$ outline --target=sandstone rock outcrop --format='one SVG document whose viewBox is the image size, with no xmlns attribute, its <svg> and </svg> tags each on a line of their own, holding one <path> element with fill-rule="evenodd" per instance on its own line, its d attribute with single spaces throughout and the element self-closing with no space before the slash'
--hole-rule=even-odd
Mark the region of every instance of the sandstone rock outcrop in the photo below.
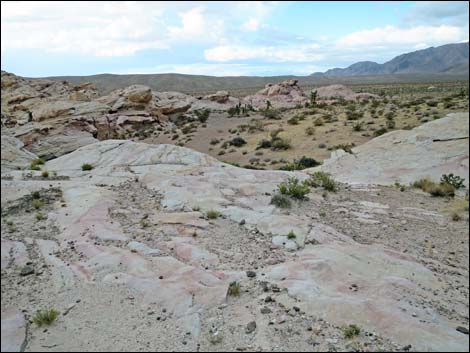
<svg viewBox="0 0 470 353">
<path fill-rule="evenodd" d="M 340 150 L 333 152 L 332 157 L 321 166 L 311 169 L 311 171 L 320 170 L 331 173 L 335 179 L 342 182 L 356 184 L 375 184 L 390 185 L 396 182 L 408 184 L 426 177 L 439 181 L 442 175 L 452 173 L 465 179 L 468 186 L 469 154 L 469 113 L 455 113 L 422 125 L 411 130 L 403 130 L 390 132 L 352 149 L 352 154 Z"/>
<path fill-rule="evenodd" d="M 1 167 L 2 173 L 11 170 L 15 170 L 27 167 L 31 161 L 37 157 L 36 155 L 24 149 L 24 144 L 19 140 L 13 137 L 2 135 L 1 138 Z"/>
<path fill-rule="evenodd" d="M 296 83 L 299 81 L 291 79 L 277 84 L 267 84 L 264 89 L 261 90 L 254 95 L 245 97 L 243 103 L 251 105 L 258 109 L 267 107 L 268 101 L 275 108 L 292 108 L 298 106 L 303 106 L 309 102 L 309 98 Z"/>
<path fill-rule="evenodd" d="M 269 238 L 277 254 L 297 252 L 296 257 L 277 265 L 267 258 L 263 268 L 264 280 L 270 285 L 287 289 L 288 296 L 280 294 L 276 299 L 286 307 L 296 305 L 308 314 L 317 315 L 336 325 L 353 320 L 365 328 L 386 336 L 401 344 L 411 344 L 416 349 L 447 349 L 464 350 L 468 345 L 468 338 L 454 330 L 449 322 L 432 309 L 416 309 L 422 297 L 433 297 L 432 290 L 442 290 L 442 286 L 433 273 L 410 257 L 380 246 L 360 245 L 351 238 L 322 223 L 312 208 L 308 215 L 296 212 L 286 214 L 270 204 L 270 194 L 280 182 L 293 175 L 303 180 L 309 175 L 299 172 L 259 171 L 237 168 L 220 162 L 206 155 L 172 145 L 150 145 L 118 140 L 109 140 L 83 147 L 71 153 L 47 162 L 46 169 L 71 179 L 60 183 L 65 207 L 54 208 L 50 216 L 60 230 L 56 239 L 36 241 L 40 252 L 52 269 L 52 281 L 58 282 L 58 288 L 68 288 L 88 299 L 82 287 L 89 293 L 117 288 L 119 293 L 131 293 L 144 308 L 156 303 L 173 314 L 175 322 L 196 337 L 202 334 L 205 313 L 227 303 L 227 287 L 233 281 L 243 278 L 245 272 L 229 269 L 225 255 L 217 255 L 199 234 L 209 234 L 212 242 L 218 229 L 200 217 L 208 210 L 218 210 L 224 218 L 226 226 L 237 225 L 237 233 L 221 235 L 227 244 L 235 234 L 254 232 Z M 129 218 L 142 217 L 136 207 L 145 207 L 152 233 L 148 237 L 129 225 Z M 14 181 L 2 180 L 2 202 L 19 197 L 13 193 L 16 183 L 22 183 L 13 172 Z M 360 206 L 372 210 L 389 207 L 364 201 Z M 70 243 L 80 256 L 60 257 L 60 253 L 69 251 Z M 421 320 L 410 321 L 408 310 L 414 310 Z M 86 163 L 93 165 L 92 171 L 82 171 L 81 166 Z M 290 240 L 285 234 L 292 229 L 297 236 Z M 347 289 L 353 284 L 360 287 L 360 292 Z M 406 291 L 406 303 L 399 300 Z M 138 198 L 137 204 L 132 204 L 132 198 Z M 155 236 L 161 232 L 167 237 Z"/>
<path fill-rule="evenodd" d="M 355 100 L 361 100 L 374 98 L 378 98 L 378 96 L 373 94 L 367 93 L 356 93 L 349 88 L 343 85 L 337 84 L 326 86 L 316 88 L 317 94 L 317 98 L 324 100 L 334 99 Z"/>
</svg>

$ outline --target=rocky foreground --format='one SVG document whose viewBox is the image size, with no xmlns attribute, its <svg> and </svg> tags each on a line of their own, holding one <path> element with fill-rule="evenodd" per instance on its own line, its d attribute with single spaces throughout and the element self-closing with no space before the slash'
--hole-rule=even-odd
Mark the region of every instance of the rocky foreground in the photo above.
<svg viewBox="0 0 470 353">
<path fill-rule="evenodd" d="M 309 173 L 249 170 L 228 165 L 201 153 L 171 145 L 150 145 L 124 140 L 109 140 L 90 144 L 46 162 L 47 178 L 38 171 L 22 171 L 35 156 L 16 139 L 2 137 L 1 228 L 2 351 L 98 351 L 102 350 L 255 351 L 468 351 L 469 271 L 468 213 L 457 223 L 445 211 L 451 201 L 411 189 L 403 191 L 389 185 L 397 181 L 389 170 L 382 179 L 370 168 L 413 163 L 413 178 L 437 169 L 438 174 L 456 172 L 468 178 L 468 114 L 439 120 L 399 135 L 387 134 L 355 150 L 335 166 L 323 165 L 342 183 L 337 193 L 327 193 L 320 188 L 312 188 L 307 200 L 294 202 L 291 209 L 283 210 L 270 203 L 278 184 L 294 176 L 301 180 L 310 179 Z M 45 329 L 29 322 L 36 310 L 53 307 L 61 312 L 56 322 Z M 432 144 L 447 145 L 445 153 L 437 154 Z M 348 336 L 346 325 L 356 325 L 360 331 Z M 364 150 L 369 152 L 371 166 L 365 162 Z M 393 147 L 401 151 L 392 156 Z M 391 140 L 384 151 L 383 142 Z"/>
</svg>

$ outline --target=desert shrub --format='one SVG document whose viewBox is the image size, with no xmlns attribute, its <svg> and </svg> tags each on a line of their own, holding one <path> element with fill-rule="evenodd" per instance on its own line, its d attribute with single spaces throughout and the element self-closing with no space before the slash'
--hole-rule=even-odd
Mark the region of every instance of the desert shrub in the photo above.
<svg viewBox="0 0 470 353">
<path fill-rule="evenodd" d="M 324 124 L 325 123 L 323 118 L 319 117 L 320 118 L 315 119 L 314 123 L 313 121 L 314 126 L 323 126 Z"/>
<path fill-rule="evenodd" d="M 325 190 L 335 192 L 337 191 L 338 187 L 335 181 L 331 178 L 330 174 L 325 172 L 320 171 L 316 171 L 318 172 L 313 173 L 311 178 L 309 182 L 311 186 L 316 187 L 323 187 Z"/>
<path fill-rule="evenodd" d="M 227 292 L 227 296 L 240 296 L 240 284 L 236 281 L 230 283 Z"/>
<path fill-rule="evenodd" d="M 299 123 L 299 119 L 295 116 L 287 120 L 287 123 L 291 125 L 298 125 Z"/>
<path fill-rule="evenodd" d="M 279 169 L 283 170 L 287 170 L 289 171 L 298 170 L 302 170 L 307 168 L 311 168 L 320 165 L 321 163 L 312 158 L 304 156 L 298 160 L 294 160 L 294 162 L 287 164 Z"/>
<path fill-rule="evenodd" d="M 290 239 L 294 239 L 296 238 L 296 234 L 291 230 L 287 235 L 287 238 Z"/>
<path fill-rule="evenodd" d="M 206 122 L 208 119 L 211 111 L 209 110 L 211 109 L 200 109 L 202 110 L 197 110 L 196 109 L 195 114 L 198 120 L 202 123 Z"/>
<path fill-rule="evenodd" d="M 220 216 L 220 212 L 219 212 L 215 210 L 208 210 L 206 214 L 207 218 L 211 219 L 215 219 L 219 217 Z"/>
<path fill-rule="evenodd" d="M 353 130 L 358 132 L 363 130 L 363 122 L 358 122 L 353 125 Z"/>
<path fill-rule="evenodd" d="M 374 134 L 377 137 L 382 135 L 388 132 L 387 128 L 383 128 L 385 127 L 381 128 L 375 131 Z"/>
<path fill-rule="evenodd" d="M 394 129 L 396 127 L 396 123 L 395 120 L 388 120 L 387 119 L 386 124 L 387 129 Z"/>
<path fill-rule="evenodd" d="M 428 192 L 433 196 L 438 197 L 453 197 L 455 194 L 455 188 L 451 185 L 447 183 L 443 183 L 437 184 L 437 183 L 432 186 Z"/>
<path fill-rule="evenodd" d="M 459 176 L 455 175 L 452 173 L 448 174 L 446 174 L 442 175 L 441 179 L 441 183 L 446 183 L 452 185 L 455 189 L 459 189 L 463 187 L 465 179 L 464 179 Z"/>
<path fill-rule="evenodd" d="M 240 147 L 246 144 L 247 143 L 243 138 L 239 137 L 235 137 L 228 143 L 231 145 L 236 147 Z"/>
<path fill-rule="evenodd" d="M 278 193 L 277 193 L 273 195 L 271 199 L 271 204 L 275 205 L 276 207 L 283 208 L 289 208 L 291 207 L 291 203 L 290 199 L 286 196 L 282 194 Z"/>
<path fill-rule="evenodd" d="M 363 113 L 355 111 L 349 110 L 347 110 L 346 113 L 347 120 L 358 120 L 363 117 Z"/>
<path fill-rule="evenodd" d="M 278 189 L 281 194 L 290 196 L 290 197 L 301 200 L 305 199 L 305 195 L 309 193 L 310 191 L 309 185 L 307 181 L 300 182 L 299 178 L 291 177 L 286 181 L 288 182 L 283 182 L 278 185 Z"/>
<path fill-rule="evenodd" d="M 428 178 L 423 178 L 419 180 L 412 183 L 412 187 L 420 189 L 436 197 L 453 197 L 455 194 L 455 187 L 452 185 L 446 182 L 437 183 L 432 181 Z"/>
<path fill-rule="evenodd" d="M 37 221 L 40 221 L 44 219 L 45 218 L 43 214 L 39 212 L 37 213 L 36 213 L 35 217 Z"/>
<path fill-rule="evenodd" d="M 32 202 L 32 206 L 36 209 L 40 209 L 43 205 L 44 204 L 42 200 L 38 199 L 33 199 Z"/>
<path fill-rule="evenodd" d="M 275 151 L 280 150 L 287 150 L 291 148 L 292 147 L 289 141 L 285 139 L 279 138 L 278 138 L 272 142 L 272 144 L 271 149 Z"/>
<path fill-rule="evenodd" d="M 268 110 L 263 110 L 261 113 L 264 117 L 268 119 L 277 120 L 281 119 L 280 113 L 278 110 L 274 109 L 266 109 Z"/>
<path fill-rule="evenodd" d="M 219 143 L 221 141 L 215 138 L 211 140 L 210 143 L 211 145 L 215 145 Z"/>
<path fill-rule="evenodd" d="M 55 321 L 59 314 L 58 310 L 52 309 L 43 309 L 45 310 L 40 310 L 36 312 L 32 319 L 34 323 L 38 325 L 40 327 L 44 325 L 50 325 Z"/>
<path fill-rule="evenodd" d="M 49 176 L 49 172 L 47 170 L 43 170 L 45 171 L 42 171 L 41 176 L 44 178 L 48 178 Z"/>
<path fill-rule="evenodd" d="M 462 219 L 462 218 L 457 212 L 453 212 L 451 216 L 452 220 L 456 222 L 459 221 L 463 220 Z"/>
<path fill-rule="evenodd" d="M 262 140 L 258 143 L 257 149 L 260 149 L 271 148 L 272 144 L 273 143 L 269 140 L 264 139 Z"/>
<path fill-rule="evenodd" d="M 82 171 L 89 171 L 93 169 L 93 166 L 90 164 L 86 163 L 81 166 Z"/>
<path fill-rule="evenodd" d="M 350 325 L 342 327 L 342 330 L 344 337 L 349 339 L 359 335 L 361 330 L 360 329 L 357 325 L 353 324 L 350 324 Z"/>
<path fill-rule="evenodd" d="M 315 134 L 315 128 L 313 127 L 308 127 L 305 131 L 307 135 L 311 136 Z"/>
<path fill-rule="evenodd" d="M 32 199 L 40 199 L 40 195 L 39 191 L 33 191 L 31 194 Z"/>
</svg>

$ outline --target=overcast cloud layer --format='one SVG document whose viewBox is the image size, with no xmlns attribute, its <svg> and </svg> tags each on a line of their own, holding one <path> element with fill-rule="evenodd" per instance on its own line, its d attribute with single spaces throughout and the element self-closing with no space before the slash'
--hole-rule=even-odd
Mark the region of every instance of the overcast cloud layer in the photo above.
<svg viewBox="0 0 470 353">
<path fill-rule="evenodd" d="M 1 6 L 1 43 L 2 69 L 26 76 L 75 75 L 103 73 L 150 73 L 173 72 L 222 76 L 227 75 L 249 75 L 306 74 L 331 68 L 347 66 L 357 61 L 368 60 L 384 62 L 401 53 L 444 44 L 468 41 L 468 2 L 356 2 L 329 3 L 313 2 L 133 2 L 28 2 L 2 1 Z"/>
</svg>

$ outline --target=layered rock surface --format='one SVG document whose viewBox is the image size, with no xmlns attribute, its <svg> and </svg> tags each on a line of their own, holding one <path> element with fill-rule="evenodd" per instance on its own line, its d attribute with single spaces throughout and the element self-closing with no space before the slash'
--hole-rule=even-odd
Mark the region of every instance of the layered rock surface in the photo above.
<svg viewBox="0 0 470 353">
<path fill-rule="evenodd" d="M 108 140 L 83 147 L 69 154 L 47 162 L 46 168 L 67 180 L 42 182 L 22 177 L 20 172 L 9 171 L 14 180 L 2 180 L 2 218 L 24 213 L 19 205 L 28 208 L 28 192 L 38 189 L 46 201 L 47 223 L 51 230 L 43 235 L 40 228 L 23 235 L 23 229 L 30 229 L 27 220 L 17 226 L 21 229 L 2 237 L 2 247 L 19 251 L 9 251 L 11 258 L 2 260 L 2 269 L 6 275 L 1 285 L 16 287 L 14 279 L 24 256 L 21 244 L 27 245 L 29 256 L 36 253 L 35 268 L 46 268 L 39 282 L 27 278 L 32 288 L 39 285 L 38 300 L 72 311 L 57 322 L 46 339 L 37 331 L 28 339 L 28 350 L 39 349 L 45 339 L 46 345 L 62 349 L 83 348 L 83 341 L 90 338 L 94 349 L 110 348 L 110 342 L 126 348 L 127 327 L 134 325 L 142 338 L 158 349 L 211 349 L 219 334 L 225 337 L 221 347 L 245 346 L 236 326 L 255 319 L 258 324 L 250 347 L 271 350 L 278 344 L 285 348 L 309 349 L 304 340 L 277 342 L 266 317 L 271 317 L 276 327 L 287 320 L 278 311 L 284 308 L 303 325 L 313 320 L 333 335 L 339 335 L 334 327 L 353 322 L 383 338 L 382 348 L 393 349 L 410 344 L 416 350 L 467 350 L 468 337 L 455 330 L 455 323 L 434 305 L 422 307 L 422 303 L 437 299 L 433 293 L 445 291 L 445 285 L 438 275 L 413 258 L 380 245 L 364 245 L 323 222 L 319 214 L 321 198 L 318 191 L 313 190 L 304 206 L 300 204 L 287 213 L 270 204 L 271 195 L 279 183 L 294 175 L 301 179 L 309 178 L 307 174 L 294 172 L 248 170 L 224 164 L 206 155 L 171 145 L 150 145 L 119 140 Z M 370 219 L 385 213 L 399 219 L 402 211 L 374 202 L 362 201 L 358 203 L 340 203 L 361 217 Z M 27 308 L 30 313 L 35 307 L 9 290 L 2 302 L 2 311 Z M 227 289 L 232 280 L 241 282 L 243 290 L 240 299 L 227 296 Z M 437 298 L 444 309 L 461 313 L 465 305 L 458 299 L 453 303 Z M 89 329 L 79 329 L 89 319 L 95 322 L 94 327 L 109 327 L 100 332 L 101 340 Z M 205 219 L 204 213 L 216 209 L 222 216 L 216 220 Z M 21 328 L 19 324 L 5 334 L 12 343 Z M 262 288 L 271 289 L 276 302 L 268 302 Z M 256 269 L 256 280 L 247 278 L 245 273 L 253 265 Z M 275 305 L 260 309 L 252 304 L 261 301 Z M 92 171 L 83 171 L 81 167 L 85 162 L 93 166 Z M 291 230 L 296 234 L 293 240 L 286 236 Z M 46 191 L 50 186 L 61 191 Z M 111 309 L 98 310 L 105 304 Z"/>
<path fill-rule="evenodd" d="M 426 177 L 439 181 L 442 175 L 452 173 L 465 179 L 468 186 L 469 154 L 469 113 L 455 113 L 443 118 L 422 125 L 412 130 L 403 130 L 390 132 L 352 149 L 352 153 L 347 153 L 341 150 L 335 151 L 330 159 L 321 166 L 310 170 L 321 170 L 331 173 L 335 179 L 345 183 L 360 184 L 373 184 L 390 185 L 396 182 L 408 184 Z"/>
<path fill-rule="evenodd" d="M 261 90 L 254 95 L 248 96 L 243 99 L 243 103 L 250 105 L 258 109 L 262 109 L 267 107 L 267 104 L 271 104 L 275 108 L 292 108 L 298 106 L 303 106 L 309 102 L 309 98 L 308 97 L 297 84 L 298 80 L 289 80 L 276 84 L 267 84 L 265 88 Z"/>
</svg>

